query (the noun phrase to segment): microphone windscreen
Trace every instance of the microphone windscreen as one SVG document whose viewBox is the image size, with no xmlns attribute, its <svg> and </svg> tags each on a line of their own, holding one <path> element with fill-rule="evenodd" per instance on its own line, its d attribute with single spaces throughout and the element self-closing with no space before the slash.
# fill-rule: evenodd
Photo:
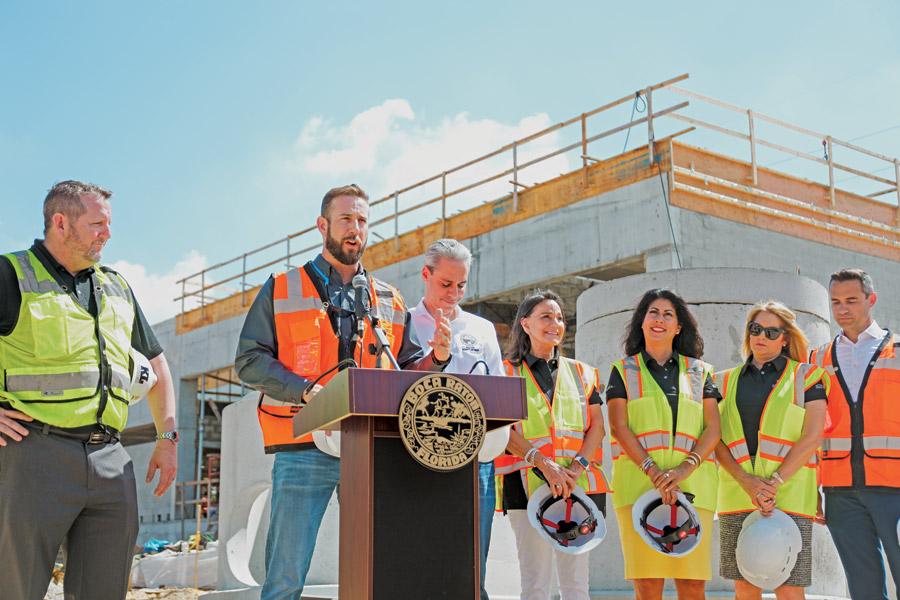
<svg viewBox="0 0 900 600">
<path fill-rule="evenodd" d="M 362 288 L 366 288 L 368 284 L 367 280 L 365 276 L 361 274 L 358 274 L 352 278 L 352 286 L 356 289 Z"/>
</svg>

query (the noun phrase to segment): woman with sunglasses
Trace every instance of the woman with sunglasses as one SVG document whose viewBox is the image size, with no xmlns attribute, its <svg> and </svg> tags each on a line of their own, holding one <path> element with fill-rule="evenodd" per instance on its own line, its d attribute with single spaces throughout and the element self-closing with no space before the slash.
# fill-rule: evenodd
<svg viewBox="0 0 900 600">
<path fill-rule="evenodd" d="M 589 600 L 589 551 L 578 554 L 565 553 L 551 546 L 530 523 L 526 510 L 529 497 L 546 482 L 553 497 L 569 498 L 577 484 L 586 492 L 588 502 L 593 502 L 605 515 L 605 494 L 608 488 L 602 469 L 602 440 L 605 435 L 599 374 L 596 369 L 582 362 L 561 356 L 560 347 L 565 335 L 565 321 L 559 296 L 548 290 L 537 290 L 522 301 L 513 322 L 505 361 L 506 375 L 525 377 L 527 418 L 511 428 L 507 453 L 496 459 L 498 502 L 509 518 L 515 537 L 520 566 L 521 600 L 550 600 L 552 567 L 555 561 L 561 600 Z"/>
<path fill-rule="evenodd" d="M 719 463 L 718 509 L 720 528 L 720 576 L 735 580 L 735 596 L 740 600 L 761 598 L 761 589 L 744 579 L 737 565 L 735 550 L 744 519 L 758 509 L 765 518 L 777 508 L 790 516 L 801 532 L 802 548 L 787 582 L 775 589 L 776 599 L 785 600 L 804 599 L 804 587 L 811 584 L 812 525 L 817 506 L 816 451 L 821 442 L 825 420 L 828 378 L 823 370 L 803 362 L 808 355 L 808 340 L 797 325 L 794 313 L 780 302 L 771 301 L 754 305 L 749 312 L 741 349 L 746 362 L 717 377 L 725 398 L 721 405 L 722 439 L 715 450 Z"/>
<path fill-rule="evenodd" d="M 704 345 L 695 320 L 682 297 L 667 289 L 654 289 L 645 293 L 638 303 L 627 327 L 624 348 L 627 358 L 613 364 L 607 389 L 613 460 L 612 500 L 618 522 L 625 562 L 625 578 L 633 581 L 636 598 L 642 600 L 661 599 L 666 578 L 673 578 L 679 600 L 701 599 L 705 597 L 705 581 L 711 579 L 710 535 L 701 535 L 696 547 L 683 557 L 658 552 L 645 543 L 633 526 L 632 507 L 645 492 L 656 488 L 667 505 L 675 504 L 678 490 L 693 495 L 693 504 L 700 518 L 702 532 L 711 532 L 716 500 L 717 475 L 714 463 L 710 458 L 720 436 L 718 402 L 721 397 L 711 377 L 712 366 L 701 361 Z"/>
</svg>

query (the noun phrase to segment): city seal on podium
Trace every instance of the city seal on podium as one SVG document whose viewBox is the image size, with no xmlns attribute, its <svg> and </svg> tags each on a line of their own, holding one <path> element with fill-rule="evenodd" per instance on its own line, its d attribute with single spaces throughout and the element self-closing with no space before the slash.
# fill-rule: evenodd
<svg viewBox="0 0 900 600">
<path fill-rule="evenodd" d="M 480 398 L 468 384 L 453 375 L 435 373 L 417 380 L 408 390 L 401 401 L 399 415 L 400 433 L 404 446 L 416 461 L 430 469 L 441 472 L 447 472 L 459 469 L 470 463 L 478 454 L 484 440 L 486 425 L 484 409 Z"/>
</svg>

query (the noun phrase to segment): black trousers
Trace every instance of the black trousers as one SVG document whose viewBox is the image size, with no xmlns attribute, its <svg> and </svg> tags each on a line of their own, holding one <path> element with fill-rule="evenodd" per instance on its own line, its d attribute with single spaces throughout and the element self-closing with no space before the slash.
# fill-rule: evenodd
<svg viewBox="0 0 900 600">
<path fill-rule="evenodd" d="M 63 548 L 65 560 L 64 588 L 67 600 L 121 600 L 125 599 L 138 527 L 136 486 L 131 459 L 120 443 L 91 445 L 81 441 L 30 430 L 20 443 L 6 438 L 7 445 L 0 448 L 0 550 L 2 577 L 0 600 L 41 600 L 45 596 L 59 548 Z"/>
</svg>

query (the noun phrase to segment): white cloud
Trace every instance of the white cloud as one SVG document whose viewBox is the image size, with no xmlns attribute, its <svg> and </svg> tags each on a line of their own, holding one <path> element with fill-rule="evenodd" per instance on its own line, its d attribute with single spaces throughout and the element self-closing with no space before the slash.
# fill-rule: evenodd
<svg viewBox="0 0 900 600">
<path fill-rule="evenodd" d="M 149 273 L 143 265 L 130 263 L 123 260 L 108 265 L 124 276 L 133 289 L 136 297 L 148 321 L 152 325 L 172 317 L 180 312 L 181 304 L 173 300 L 181 294 L 181 285 L 176 282 L 182 278 L 200 271 L 207 266 L 207 258 L 195 250 L 191 250 L 165 274 Z M 186 303 L 188 309 L 196 307 L 198 303 Z"/>
<path fill-rule="evenodd" d="M 295 144 L 293 155 L 284 162 L 286 169 L 295 175 L 324 181 L 326 186 L 355 180 L 366 188 L 374 200 L 460 165 L 548 127 L 552 124 L 548 115 L 541 113 L 525 117 L 515 123 L 505 123 L 487 118 L 475 119 L 467 111 L 443 118 L 432 126 L 403 99 L 391 99 L 355 115 L 347 124 L 336 124 L 328 117 L 316 116 L 306 122 Z M 512 151 L 508 150 L 502 154 L 447 176 L 448 192 L 500 173 L 512 167 Z M 448 200 L 448 213 L 466 209 L 480 202 L 496 199 L 511 192 L 511 174 Z M 519 181 L 530 185 L 556 177 L 571 170 L 568 157 L 561 155 L 541 162 L 519 173 Z M 564 146 L 560 133 L 551 133 L 519 147 L 517 157 L 519 165 Z M 401 207 L 440 195 L 441 188 L 439 179 L 427 187 L 401 196 Z M 426 222 L 435 216 L 432 209 L 428 215 L 421 214 L 416 221 Z"/>
</svg>

